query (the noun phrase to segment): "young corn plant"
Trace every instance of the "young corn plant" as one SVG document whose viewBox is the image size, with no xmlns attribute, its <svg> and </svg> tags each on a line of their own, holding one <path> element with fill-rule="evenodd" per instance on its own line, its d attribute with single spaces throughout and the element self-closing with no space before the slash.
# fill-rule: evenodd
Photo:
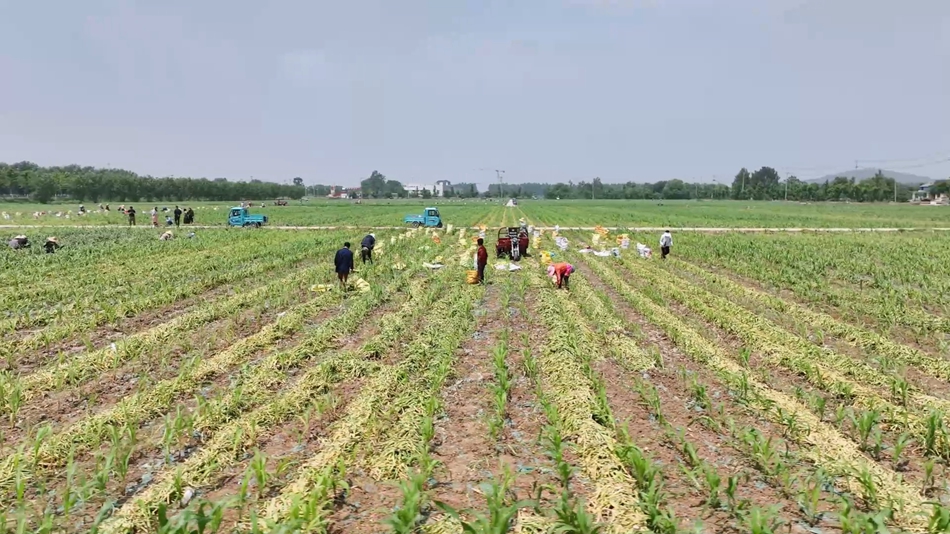
<svg viewBox="0 0 950 534">
<path fill-rule="evenodd" d="M 599 525 L 586 511 L 582 501 L 573 497 L 567 492 L 563 492 L 559 500 L 554 507 L 554 524 L 553 533 L 558 534 L 600 534 L 603 530 L 603 526 Z"/>
<path fill-rule="evenodd" d="M 824 476 L 819 470 L 814 475 L 805 480 L 800 488 L 797 501 L 806 521 L 809 525 L 814 526 L 818 524 L 823 519 L 824 513 L 820 510 L 822 489 L 825 483 Z"/>
<path fill-rule="evenodd" d="M 719 509 L 722 505 L 720 494 L 722 490 L 722 479 L 714 467 L 707 464 L 703 466 L 703 473 L 708 493 L 704 503 L 714 510 Z"/>
<path fill-rule="evenodd" d="M 782 520 L 778 515 L 777 509 L 773 508 L 767 508 L 753 507 L 748 510 L 743 518 L 743 522 L 744 530 L 751 534 L 774 534 L 778 532 L 782 524 Z"/>
<path fill-rule="evenodd" d="M 510 485 L 512 481 L 511 473 L 506 468 L 500 480 L 496 480 L 480 485 L 481 493 L 485 496 L 487 513 L 469 510 L 464 515 L 474 518 L 469 521 L 464 520 L 460 512 L 443 502 L 436 502 L 435 505 L 445 513 L 459 521 L 464 534 L 506 534 L 511 531 L 516 517 L 520 509 L 537 506 L 537 501 L 525 500 L 513 501 L 511 497 Z"/>
<path fill-rule="evenodd" d="M 423 508 L 425 501 L 425 487 L 426 475 L 420 472 L 416 472 L 407 479 L 400 482 L 399 486 L 402 493 L 402 501 L 391 515 L 383 520 L 383 523 L 390 527 L 395 534 L 412 534 L 416 532 L 416 528 L 423 518 Z"/>
</svg>

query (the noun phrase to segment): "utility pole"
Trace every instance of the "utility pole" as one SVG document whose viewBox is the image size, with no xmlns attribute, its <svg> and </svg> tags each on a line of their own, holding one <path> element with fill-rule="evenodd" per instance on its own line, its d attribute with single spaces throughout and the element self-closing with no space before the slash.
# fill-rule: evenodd
<svg viewBox="0 0 950 534">
<path fill-rule="evenodd" d="M 595 182 L 593 178 L 592 181 L 592 200 L 594 200 Z"/>
<path fill-rule="evenodd" d="M 503 170 L 497 170 L 496 168 L 495 172 L 499 183 L 499 199 L 503 198 L 503 177 L 502 175 L 506 172 Z"/>
<path fill-rule="evenodd" d="M 785 200 L 787 203 L 788 199 L 788 182 L 789 184 L 790 173 L 786 173 L 785 190 Z"/>
<path fill-rule="evenodd" d="M 894 180 L 893 178 L 894 184 L 894 202 L 897 203 L 897 182 L 896 177 Z"/>
</svg>

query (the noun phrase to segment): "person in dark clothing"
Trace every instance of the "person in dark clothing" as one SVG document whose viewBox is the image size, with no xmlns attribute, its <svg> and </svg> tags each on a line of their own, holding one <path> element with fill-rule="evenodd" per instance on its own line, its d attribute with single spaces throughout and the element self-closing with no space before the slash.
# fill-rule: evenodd
<svg viewBox="0 0 950 534">
<path fill-rule="evenodd" d="M 476 257 L 477 279 L 478 283 L 484 284 L 484 272 L 487 264 L 488 254 L 484 244 L 484 240 L 480 237 L 477 241 L 478 247 L 476 253 Z"/>
<path fill-rule="evenodd" d="M 364 237 L 361 243 L 361 259 L 364 264 L 368 262 L 373 264 L 372 257 L 372 252 L 374 248 L 375 244 L 375 235 L 371 233 Z"/>
<path fill-rule="evenodd" d="M 58 242 L 57 237 L 48 237 L 46 241 L 43 246 L 46 253 L 54 253 L 57 249 L 62 247 Z"/>
<path fill-rule="evenodd" d="M 175 226 L 180 228 L 181 218 L 183 211 L 176 205 L 173 213 L 174 217 L 174 222 Z"/>
<path fill-rule="evenodd" d="M 193 209 L 189 207 L 185 212 L 184 217 L 184 222 L 186 225 L 189 224 L 193 224 L 194 220 L 194 213 Z"/>
<path fill-rule="evenodd" d="M 128 217 L 129 223 L 130 226 L 134 226 L 136 225 L 135 216 L 136 212 L 132 206 L 130 206 L 126 209 L 126 213 Z"/>
<path fill-rule="evenodd" d="M 347 282 L 348 276 L 354 269 L 354 259 L 352 251 L 350 249 L 350 243 L 346 242 L 343 247 L 337 251 L 334 259 L 335 269 L 344 292 L 347 290 Z"/>
<path fill-rule="evenodd" d="M 31 247 L 27 236 L 23 235 L 18 235 L 11 239 L 8 244 L 12 250 L 17 250 L 23 249 Z"/>
</svg>

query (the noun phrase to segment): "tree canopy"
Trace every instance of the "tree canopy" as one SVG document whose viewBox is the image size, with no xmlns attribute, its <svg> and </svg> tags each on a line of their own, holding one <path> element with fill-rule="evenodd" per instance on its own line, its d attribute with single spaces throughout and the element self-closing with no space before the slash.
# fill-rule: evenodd
<svg viewBox="0 0 950 534">
<path fill-rule="evenodd" d="M 222 178 L 209 179 L 205 178 L 139 176 L 133 172 L 121 169 L 108 169 L 71 165 L 60 167 L 42 167 L 30 161 L 11 164 L 0 163 L 0 196 L 30 198 L 43 204 L 58 198 L 68 198 L 80 202 L 117 201 L 121 202 L 202 200 L 217 201 L 244 199 L 264 199 L 284 197 L 296 199 L 305 195 L 302 179 L 294 178 L 294 186 L 258 180 L 242 181 L 232 181 Z"/>
</svg>

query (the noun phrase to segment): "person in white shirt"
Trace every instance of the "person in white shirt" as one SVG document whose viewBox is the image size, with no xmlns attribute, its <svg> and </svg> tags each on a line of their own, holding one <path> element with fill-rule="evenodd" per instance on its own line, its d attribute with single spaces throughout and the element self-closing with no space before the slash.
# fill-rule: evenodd
<svg viewBox="0 0 950 534">
<path fill-rule="evenodd" d="M 661 259 L 665 259 L 667 255 L 669 255 L 673 240 L 671 234 L 669 230 L 666 230 L 660 239 L 661 255 Z"/>
</svg>

